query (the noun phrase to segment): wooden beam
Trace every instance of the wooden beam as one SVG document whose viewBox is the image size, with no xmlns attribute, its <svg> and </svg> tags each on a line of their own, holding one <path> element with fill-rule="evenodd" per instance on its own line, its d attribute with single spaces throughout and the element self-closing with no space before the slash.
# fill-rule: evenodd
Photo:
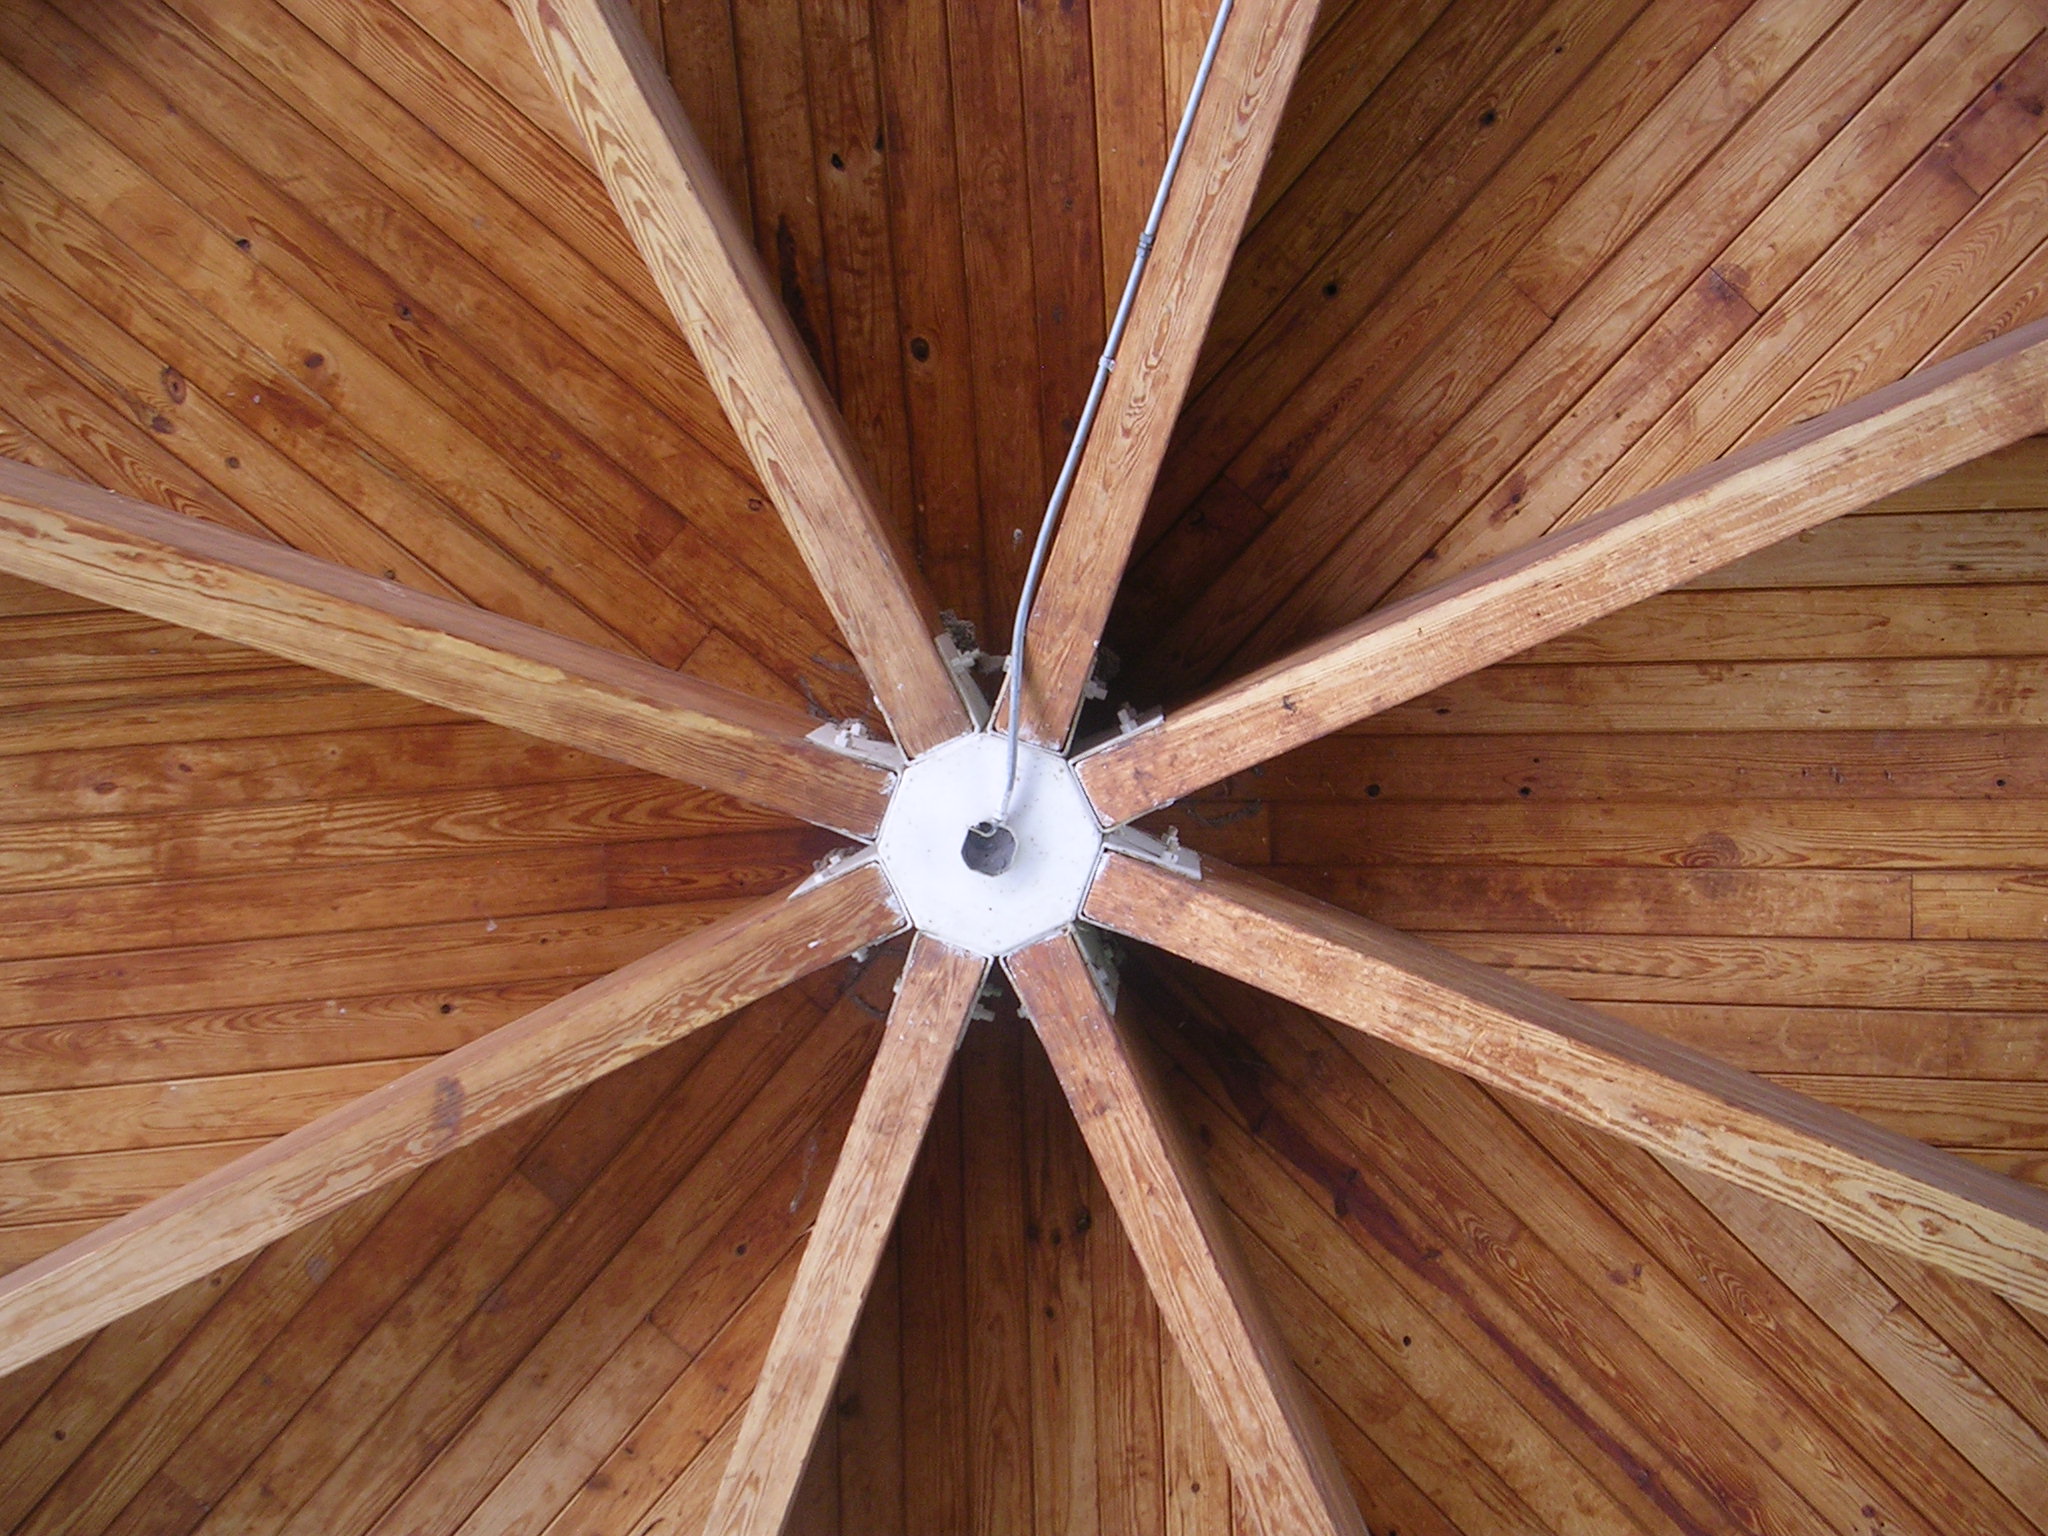
<svg viewBox="0 0 2048 1536">
<path fill-rule="evenodd" d="M 900 746 L 911 757 L 970 728 L 969 716 L 934 642 L 941 628 L 934 603 L 893 539 L 875 486 L 653 50 L 626 0 L 515 0 L 514 9 L 539 60 L 587 144 L 622 218 L 862 667 Z"/>
<path fill-rule="evenodd" d="M 1228 22 L 1160 227 L 1159 235 L 1054 544 L 1027 632 L 1023 732 L 1029 740 L 1059 749 L 1067 740 L 1123 573 L 1317 14 L 1319 0 L 1238 0 Z"/>
<path fill-rule="evenodd" d="M 987 962 L 920 934 L 914 941 L 876 1057 L 725 1470 L 704 1536 L 778 1536 L 787 1518 L 952 1059 L 987 971 Z"/>
<path fill-rule="evenodd" d="M 1768 439 L 1356 622 L 1139 732 L 1121 738 L 1080 760 L 1076 768 L 1105 825 L 1114 825 L 1728 563 L 1742 556 L 2048 427 L 2048 321 L 2040 321 Z"/>
<path fill-rule="evenodd" d="M 1088 919 L 1256 986 L 1656 1153 L 1784 1202 L 1839 1228 L 1989 1285 L 2009 1298 L 2037 1308 L 2048 1305 L 2048 1195 L 1615 1019 L 1409 937 L 1208 861 L 1196 880 L 1112 854 L 1085 905 Z"/>
<path fill-rule="evenodd" d="M 1104 1002 L 1071 928 L 1006 957 L 1004 964 L 1044 1046 L 1233 1470 L 1233 1486 L 1250 1501 L 1260 1529 L 1311 1536 L 1366 1536 L 1366 1528 L 1327 1435 L 1244 1263 L 1212 1186 L 1139 1041 Z"/>
<path fill-rule="evenodd" d="M 0 1279 L 0 1376 L 358 1198 L 801 977 L 903 929 L 880 870 L 870 863 L 802 893 L 770 899 L 722 919 L 429 1064 Z"/>
<path fill-rule="evenodd" d="M 886 770 L 805 739 L 815 723 L 801 714 L 678 674 L 646 661 L 556 636 L 543 630 L 9 460 L 0 460 L 0 569 L 59 589 L 198 630 L 612 759 L 675 777 L 865 839 L 875 835 L 892 777 Z"/>
</svg>

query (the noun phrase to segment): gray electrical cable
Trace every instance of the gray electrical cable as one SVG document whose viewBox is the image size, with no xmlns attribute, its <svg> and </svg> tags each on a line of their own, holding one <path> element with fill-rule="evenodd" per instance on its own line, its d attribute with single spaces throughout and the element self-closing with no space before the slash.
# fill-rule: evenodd
<svg viewBox="0 0 2048 1536">
<path fill-rule="evenodd" d="M 1009 715 L 1005 788 L 991 831 L 1007 823 L 1017 779 L 1024 658 L 1028 618 L 1051 546 L 1053 533 L 1075 477 L 1126 328 L 1135 297 L 1157 235 L 1167 198 L 1184 152 L 1198 105 L 1202 99 L 1234 0 L 1221 0 L 1143 232 L 1139 236 L 1135 257 L 1079 422 L 1044 514 L 1016 612 L 1008 668 Z"/>
</svg>

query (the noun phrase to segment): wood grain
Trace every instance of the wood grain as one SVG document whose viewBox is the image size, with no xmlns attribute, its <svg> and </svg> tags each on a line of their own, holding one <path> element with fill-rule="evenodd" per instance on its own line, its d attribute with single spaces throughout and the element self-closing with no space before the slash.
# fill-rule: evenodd
<svg viewBox="0 0 2048 1536">
<path fill-rule="evenodd" d="M 1197 882 L 1119 856 L 1107 859 L 1083 914 L 1115 931 L 1154 944 L 1456 1068 L 1484 1082 L 1805 1211 L 1829 1223 L 1991 1286 L 2011 1299 L 2039 1307 L 2048 1296 L 2048 1196 L 2008 1180 L 1424 943 L 1209 863 Z"/>
<path fill-rule="evenodd" d="M 987 962 L 922 935 L 914 940 L 881 1045 L 747 1410 L 708 1525 L 707 1536 L 777 1536 L 786 1522 L 835 1382 L 848 1350 L 952 1058 L 987 970 Z"/>
<path fill-rule="evenodd" d="M 1278 755 L 1860 506 L 2048 427 L 2048 322 L 2037 322 L 1749 448 L 1368 617 L 1170 716 L 1161 726 L 1124 737 L 1081 759 L 1078 771 L 1104 825 L 1116 825 L 1223 776 Z"/>
<path fill-rule="evenodd" d="M 24 1363 L 421 1166 L 527 1112 L 901 928 L 879 871 L 867 866 L 794 899 L 772 899 L 703 929 L 464 1047 L 11 1275 L 0 1286 L 0 1373 Z"/>
<path fill-rule="evenodd" d="M 872 686 L 901 747 L 913 756 L 967 729 L 968 716 L 933 642 L 941 627 L 932 601 L 892 538 L 869 471 L 863 466 L 793 324 L 774 293 L 711 163 L 630 11 L 617 0 L 517 0 L 520 23 L 583 135 L 624 219 Z"/>
<path fill-rule="evenodd" d="M 1365 1536 L 1365 1528 L 1326 1433 L 1238 1252 L 1221 1207 L 1141 1047 L 1102 999 L 1071 929 L 1008 956 L 1005 965 L 1059 1078 L 1180 1350 L 1233 1468 L 1235 1490 L 1247 1499 L 1265 1530 Z"/>
<path fill-rule="evenodd" d="M 1094 665 L 1095 653 L 1203 341 L 1318 11 L 1316 0 L 1245 0 L 1230 17 L 1159 232 L 1158 243 L 1080 467 L 1027 632 L 1024 731 L 1033 741 L 1064 747 Z"/>
<path fill-rule="evenodd" d="M 509 726 L 586 751 L 697 783 L 862 837 L 877 829 L 889 774 L 804 739 L 813 722 L 800 714 L 527 625 L 22 465 L 0 462 L 0 567 L 32 579 Z"/>
</svg>

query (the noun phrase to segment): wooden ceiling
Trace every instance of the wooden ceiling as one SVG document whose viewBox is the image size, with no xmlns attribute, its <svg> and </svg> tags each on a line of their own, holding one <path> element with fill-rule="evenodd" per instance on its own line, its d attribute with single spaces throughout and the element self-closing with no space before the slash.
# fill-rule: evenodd
<svg viewBox="0 0 2048 1536">
<path fill-rule="evenodd" d="M 1329 0 L 1115 618 L 1115 702 L 1168 699 L 2048 310 L 2048 4 L 1990 0 Z M 844 717 L 870 704 L 826 612 L 499 0 L 0 0 L 0 451 L 732 686 Z M 1193 843 L 2037 1184 L 2048 1174 L 2048 440 L 2029 441 L 1217 787 L 1163 816 Z M 2048 1529 L 2048 1319 L 1177 963 L 1132 952 L 1124 970 L 1376 1533 L 2015 1533 Z M 804 870 L 832 840 L 711 795 L 18 582 L 0 582 L 0 1258 L 10 1268 Z M 701 1521 L 847 1120 L 900 956 L 891 951 L 765 1002 L 0 1382 L 0 1530 L 41 1533 L 676 1532 Z M 1004 624 L 1209 16 L 1203 4 L 647 0 L 643 15 L 941 603 L 986 630 Z M 792 1530 L 1216 1533 L 1249 1521 L 1040 1050 L 1005 1010 L 969 1031 Z"/>
</svg>

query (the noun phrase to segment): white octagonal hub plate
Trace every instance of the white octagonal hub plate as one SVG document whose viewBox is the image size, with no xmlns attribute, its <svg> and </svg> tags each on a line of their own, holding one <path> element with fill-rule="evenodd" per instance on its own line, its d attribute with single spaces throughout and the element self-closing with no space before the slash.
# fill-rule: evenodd
<svg viewBox="0 0 2048 1536">
<path fill-rule="evenodd" d="M 995 959 L 1059 929 L 1077 919 L 1104 841 L 1093 812 L 1068 762 L 1052 751 L 1020 745 L 1017 787 L 1007 827 L 1017 842 L 1009 867 L 998 875 L 980 874 L 966 864 L 962 851 L 969 829 L 997 814 L 1004 789 L 1006 742 L 1000 734 L 976 733 L 954 739 L 921 756 L 904 769 L 890 800 L 874 847 L 892 888 L 916 928 L 970 953 Z"/>
</svg>

